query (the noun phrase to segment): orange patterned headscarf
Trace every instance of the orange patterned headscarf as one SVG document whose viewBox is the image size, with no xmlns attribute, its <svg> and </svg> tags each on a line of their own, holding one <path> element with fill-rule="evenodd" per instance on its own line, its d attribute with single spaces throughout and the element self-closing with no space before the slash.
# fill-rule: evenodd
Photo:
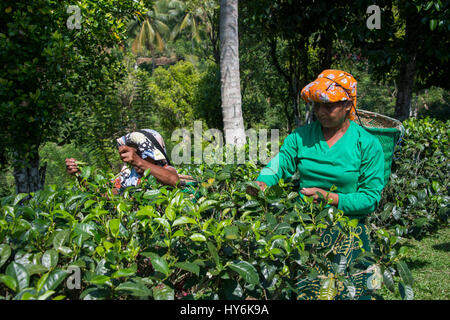
<svg viewBox="0 0 450 320">
<path fill-rule="evenodd" d="M 331 103 L 345 101 L 352 101 L 353 105 L 349 115 L 350 120 L 355 120 L 356 106 L 357 82 L 353 76 L 345 71 L 328 69 L 323 71 L 317 78 L 302 89 L 301 94 L 302 99 L 306 102 L 312 102 Z"/>
</svg>

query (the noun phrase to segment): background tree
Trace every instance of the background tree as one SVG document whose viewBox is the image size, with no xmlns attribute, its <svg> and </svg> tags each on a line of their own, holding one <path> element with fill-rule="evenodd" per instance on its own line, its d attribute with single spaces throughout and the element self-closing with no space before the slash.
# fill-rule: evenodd
<svg viewBox="0 0 450 320">
<path fill-rule="evenodd" d="M 145 56 L 148 51 L 152 58 L 152 71 L 156 65 L 155 63 L 156 51 L 163 52 L 165 45 L 164 35 L 170 34 L 170 29 L 167 23 L 170 18 L 167 1 L 158 1 L 144 14 L 139 14 L 129 25 L 129 34 L 133 38 L 131 48 L 133 53 L 139 56 Z"/>
<path fill-rule="evenodd" d="M 75 112 L 83 113 L 83 107 L 94 101 L 104 101 L 102 94 L 114 86 L 121 71 L 117 62 L 121 60 L 109 49 L 122 43 L 126 30 L 126 19 L 132 17 L 137 10 L 143 10 L 143 1 L 137 2 L 132 0 L 118 1 L 78 1 L 77 6 L 81 20 L 80 29 L 70 27 L 67 22 L 76 22 L 77 11 L 71 14 L 67 12 L 68 6 L 74 4 L 69 1 L 59 1 L 39 0 L 30 2 L 3 1 L 0 5 L 0 59 L 2 63 L 0 70 L 0 120 L 2 124 L 0 131 L 1 165 L 12 163 L 17 192 L 31 192 L 41 188 L 44 182 L 45 169 L 40 167 L 38 147 L 46 141 L 56 141 L 64 143 L 74 137 L 67 120 L 72 117 L 72 128 L 83 130 L 81 121 L 73 119 Z"/>
<path fill-rule="evenodd" d="M 290 120 L 289 128 L 311 119 L 311 113 L 307 105 L 304 111 L 300 109 L 300 90 L 317 76 L 322 70 L 330 68 L 336 54 L 334 47 L 334 39 L 349 26 L 348 12 L 352 10 L 353 1 L 342 1 L 330 7 L 329 2 L 325 1 L 291 1 L 283 0 L 269 1 L 263 0 L 261 1 L 246 1 L 243 5 L 243 23 L 248 27 L 246 31 L 252 33 L 266 42 L 271 62 L 287 84 L 288 94 L 291 101 L 292 116 L 287 119 L 295 119 L 295 124 Z"/>
<path fill-rule="evenodd" d="M 201 48 L 202 57 L 208 59 L 211 55 L 214 62 L 218 65 L 220 64 L 219 19 L 218 19 L 220 7 L 218 0 L 194 0 L 184 1 L 172 0 L 172 6 L 178 9 L 181 14 L 177 24 L 172 31 L 172 39 L 175 39 L 185 31 L 188 29 L 189 37 L 195 44 Z"/>
<path fill-rule="evenodd" d="M 403 121 L 410 116 L 413 92 L 433 86 L 438 86 L 448 89 L 450 84 L 445 80 L 446 72 L 449 68 L 450 54 L 448 50 L 450 43 L 449 33 L 450 29 L 449 8 L 450 3 L 446 1 L 429 1 L 425 0 L 403 1 L 391 1 L 378 1 L 381 11 L 381 28 L 371 30 L 367 28 L 353 29 L 349 39 L 354 45 L 355 50 L 361 50 L 362 54 L 369 58 L 370 70 L 373 75 L 374 80 L 386 82 L 391 80 L 395 81 L 396 91 L 395 117 Z M 356 15 L 352 18 L 357 24 L 363 23 L 363 17 Z M 369 5 L 370 1 L 362 1 L 357 4 L 362 7 Z"/>
</svg>

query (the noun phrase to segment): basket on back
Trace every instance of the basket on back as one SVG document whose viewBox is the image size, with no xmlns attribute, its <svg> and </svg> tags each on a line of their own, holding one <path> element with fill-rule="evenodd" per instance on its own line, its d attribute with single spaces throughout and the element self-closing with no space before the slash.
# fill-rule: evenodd
<svg viewBox="0 0 450 320">
<path fill-rule="evenodd" d="M 357 119 L 354 120 L 363 127 L 370 133 L 378 138 L 381 144 L 384 154 L 385 163 L 384 178 L 384 184 L 386 185 L 389 179 L 391 173 L 392 157 L 397 143 L 404 133 L 404 128 L 401 122 L 395 119 L 374 112 L 358 109 L 357 112 Z"/>
</svg>

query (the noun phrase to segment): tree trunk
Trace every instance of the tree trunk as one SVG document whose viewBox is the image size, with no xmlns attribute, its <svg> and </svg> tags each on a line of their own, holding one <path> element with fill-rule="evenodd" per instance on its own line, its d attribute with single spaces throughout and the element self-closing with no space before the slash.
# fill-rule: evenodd
<svg viewBox="0 0 450 320">
<path fill-rule="evenodd" d="M 293 108 L 293 114 L 289 115 L 287 111 L 285 112 L 287 117 L 288 127 L 288 132 L 291 132 L 290 128 L 299 126 L 300 122 L 298 106 L 299 97 L 298 86 L 298 78 L 294 74 L 283 69 L 277 57 L 277 40 L 274 38 L 269 41 L 270 51 L 271 56 L 273 64 L 277 70 L 285 79 L 288 84 L 289 88 L 289 98 L 291 99 Z M 291 70 L 293 68 L 288 68 Z M 286 104 L 286 108 L 288 107 Z"/>
<path fill-rule="evenodd" d="M 226 144 L 238 147 L 244 146 L 246 140 L 242 112 L 242 107 L 240 87 L 239 58 L 238 23 L 238 0 L 221 0 L 220 7 L 220 55 L 221 87 L 222 111 Z"/>
<path fill-rule="evenodd" d="M 13 174 L 15 179 L 16 189 L 16 193 L 27 193 L 34 192 L 43 188 L 45 180 L 46 166 L 39 167 L 39 156 L 37 149 L 33 153 L 29 153 L 27 157 L 29 161 L 26 161 L 24 156 L 19 156 L 17 152 L 14 155 L 15 159 L 13 161 Z"/>
<path fill-rule="evenodd" d="M 402 64 L 397 82 L 398 90 L 395 108 L 395 118 L 402 121 L 408 118 L 410 114 L 413 88 L 415 76 L 416 64 L 416 54 L 408 54 Z"/>
<path fill-rule="evenodd" d="M 299 81 L 297 77 L 294 75 L 292 75 L 291 88 L 291 96 L 293 104 L 294 114 L 295 128 L 301 125 L 301 123 L 299 115 L 299 105 L 300 95 L 299 84 L 298 86 Z"/>
<path fill-rule="evenodd" d="M 286 124 L 287 128 L 287 132 L 289 132 L 289 134 L 292 130 L 292 115 L 289 111 L 289 104 L 284 104 L 284 111 L 286 119 L 287 119 Z"/>
</svg>

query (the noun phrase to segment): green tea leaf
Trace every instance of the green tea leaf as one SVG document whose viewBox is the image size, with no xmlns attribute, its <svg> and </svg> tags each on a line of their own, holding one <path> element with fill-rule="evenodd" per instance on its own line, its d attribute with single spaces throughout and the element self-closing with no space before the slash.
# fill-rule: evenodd
<svg viewBox="0 0 450 320">
<path fill-rule="evenodd" d="M 164 284 L 160 284 L 152 288 L 153 294 L 153 298 L 156 300 L 174 300 L 174 290 L 168 286 Z"/>
<path fill-rule="evenodd" d="M 388 269 L 385 269 L 383 273 L 383 282 L 386 286 L 391 292 L 395 292 L 395 285 L 392 274 Z"/>
<path fill-rule="evenodd" d="M 80 295 L 80 299 L 87 300 L 102 300 L 108 298 L 110 295 L 110 290 L 105 288 L 94 287 L 93 289 L 92 287 L 83 291 Z"/>
<path fill-rule="evenodd" d="M 87 222 L 85 223 L 78 223 L 74 226 L 73 231 L 74 235 L 82 235 L 87 237 L 85 238 L 88 238 L 92 236 L 95 236 L 95 232 L 97 229 L 97 225 L 93 222 Z"/>
<path fill-rule="evenodd" d="M 136 272 L 136 270 L 132 268 L 128 268 L 124 269 L 121 269 L 113 273 L 111 276 L 113 278 L 128 277 L 134 275 Z"/>
<path fill-rule="evenodd" d="M 48 272 L 49 273 L 45 273 L 38 281 L 36 286 L 37 292 L 41 292 L 44 284 L 48 277 L 50 273 Z"/>
<path fill-rule="evenodd" d="M 89 209 L 87 208 L 91 207 L 91 205 L 97 202 L 97 201 L 90 199 L 88 200 L 84 203 L 84 209 Z"/>
<path fill-rule="evenodd" d="M 17 288 L 18 284 L 15 278 L 8 275 L 3 274 L 1 275 L 0 276 L 0 282 L 4 284 L 9 288 L 15 292 L 17 291 Z"/>
<path fill-rule="evenodd" d="M 207 244 L 208 249 L 217 267 L 221 268 L 222 267 L 222 263 L 221 265 L 217 249 L 216 248 L 212 243 L 208 241 Z"/>
<path fill-rule="evenodd" d="M 22 200 L 29 195 L 26 193 L 19 193 L 15 198 L 13 204 L 13 206 L 15 206 Z"/>
<path fill-rule="evenodd" d="M 112 278 L 106 275 L 98 275 L 89 280 L 89 283 L 96 285 L 101 285 L 109 283 L 111 279 Z"/>
<path fill-rule="evenodd" d="M 198 264 L 187 262 L 177 262 L 176 264 L 175 262 L 175 267 L 182 269 L 195 274 L 198 276 L 199 276 L 200 268 Z"/>
<path fill-rule="evenodd" d="M 42 259 L 41 261 L 42 265 L 48 269 L 54 268 L 57 265 L 58 261 L 58 252 L 53 249 L 49 249 L 51 250 L 48 250 L 43 254 Z"/>
<path fill-rule="evenodd" d="M 146 206 L 142 208 L 137 212 L 136 217 L 143 217 L 141 216 L 150 217 L 157 217 L 157 214 L 155 214 L 155 210 L 154 207 L 150 206 Z"/>
<path fill-rule="evenodd" d="M 47 270 L 49 269 L 41 264 L 28 264 L 30 265 L 26 265 L 25 267 L 27 270 L 31 278 L 32 275 L 45 273 L 45 272 L 49 271 Z"/>
<path fill-rule="evenodd" d="M 210 208 L 214 205 L 218 203 L 218 201 L 214 200 L 204 200 L 199 206 L 198 214 Z"/>
<path fill-rule="evenodd" d="M 169 267 L 165 259 L 161 257 L 155 253 L 149 252 L 144 252 L 143 255 L 150 258 L 151 259 L 151 263 L 153 267 L 156 271 L 160 272 L 168 276 L 170 271 Z"/>
<path fill-rule="evenodd" d="M 0 269 L 9 258 L 11 254 L 11 249 L 9 245 L 5 244 L 0 244 Z"/>
<path fill-rule="evenodd" d="M 161 218 L 155 218 L 154 220 L 164 227 L 166 230 L 170 231 L 171 229 L 169 222 L 168 223 L 167 219 Z"/>
<path fill-rule="evenodd" d="M 255 200 L 250 200 L 248 201 L 244 204 L 241 206 L 241 210 L 244 210 L 248 208 L 255 207 L 259 206 L 259 202 Z"/>
<path fill-rule="evenodd" d="M 68 256 L 72 254 L 73 250 L 70 248 L 66 246 L 62 246 L 57 249 L 58 252 L 63 254 L 64 255 Z"/>
<path fill-rule="evenodd" d="M 413 206 L 417 203 L 417 197 L 415 195 L 411 194 L 410 194 L 407 196 L 409 201 L 412 207 Z"/>
<path fill-rule="evenodd" d="M 412 286 L 414 282 L 413 276 L 412 275 L 409 269 L 404 261 L 398 261 L 396 265 L 399 272 L 399 274 L 402 279 L 407 286 Z"/>
<path fill-rule="evenodd" d="M 197 224 L 197 222 L 193 219 L 189 217 L 183 216 L 177 219 L 173 222 L 172 227 L 184 224 Z"/>
<path fill-rule="evenodd" d="M 201 242 L 206 241 L 206 237 L 203 235 L 199 233 L 195 233 L 190 236 L 190 238 L 191 240 Z"/>
<path fill-rule="evenodd" d="M 37 299 L 40 300 L 46 300 L 56 292 L 52 290 L 49 290 L 47 291 L 41 295 L 39 295 Z"/>
<path fill-rule="evenodd" d="M 122 283 L 118 286 L 117 285 L 116 290 L 126 292 L 133 296 L 140 297 L 147 297 L 152 296 L 152 291 L 143 284 L 141 283 L 137 283 L 129 281 Z"/>
<path fill-rule="evenodd" d="M 66 230 L 59 231 L 55 236 L 53 239 L 53 246 L 55 250 L 57 250 L 62 247 L 64 246 L 64 245 L 69 239 L 71 231 L 68 229 L 64 229 Z"/>
<path fill-rule="evenodd" d="M 170 204 L 166 207 L 165 211 L 165 215 L 168 219 L 169 221 L 173 221 L 176 217 L 176 212 L 172 204 Z"/>
<path fill-rule="evenodd" d="M 55 291 L 57 288 L 64 280 L 67 276 L 67 272 L 63 270 L 59 269 L 55 269 L 57 270 L 52 271 L 45 280 L 42 286 L 42 292 L 47 292 L 45 291 L 51 290 Z"/>
<path fill-rule="evenodd" d="M 15 280 L 17 284 L 17 289 L 21 290 L 29 286 L 29 281 L 30 277 L 25 267 L 18 263 L 14 262 L 11 262 L 6 269 L 6 274 Z"/>
<path fill-rule="evenodd" d="M 86 179 L 88 179 L 90 177 L 92 169 L 90 166 L 85 166 L 87 167 L 80 167 L 79 169 L 81 173 L 81 176 Z"/>
<path fill-rule="evenodd" d="M 57 210 L 52 211 L 52 215 L 53 214 L 55 218 L 59 218 L 64 219 L 71 222 L 75 221 L 76 219 L 66 211 L 64 210 L 57 209 Z"/>
<path fill-rule="evenodd" d="M 398 285 L 400 294 L 403 300 L 413 300 L 414 298 L 414 292 L 411 286 L 409 285 L 404 285 L 404 284 L 400 282 Z"/>
<path fill-rule="evenodd" d="M 283 189 L 277 184 L 274 185 L 269 187 L 264 191 L 264 193 L 266 197 L 275 198 L 280 198 L 283 194 Z"/>
<path fill-rule="evenodd" d="M 172 238 L 179 237 L 184 237 L 185 235 L 183 230 L 181 229 L 180 229 L 176 231 L 172 234 Z"/>
<path fill-rule="evenodd" d="M 245 261 L 239 261 L 229 264 L 229 268 L 238 273 L 247 283 L 255 285 L 259 283 L 259 276 L 254 266 L 253 266 L 249 263 Z"/>
<path fill-rule="evenodd" d="M 239 238 L 239 228 L 236 226 L 226 226 L 224 229 L 224 235 L 226 239 L 234 240 Z"/>
<path fill-rule="evenodd" d="M 120 219 L 110 219 L 108 223 L 109 228 L 112 235 L 117 238 L 119 233 L 120 223 Z"/>
</svg>

